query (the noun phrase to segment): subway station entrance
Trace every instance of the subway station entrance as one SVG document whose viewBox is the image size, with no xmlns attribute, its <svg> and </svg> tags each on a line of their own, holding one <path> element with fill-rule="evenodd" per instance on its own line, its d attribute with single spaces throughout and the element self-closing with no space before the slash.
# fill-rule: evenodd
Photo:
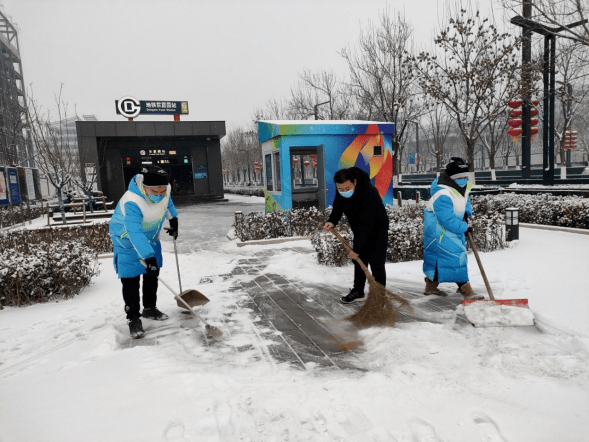
<svg viewBox="0 0 589 442">
<path fill-rule="evenodd" d="M 172 189 L 173 203 L 187 203 L 224 200 L 220 140 L 225 134 L 225 122 L 137 122 L 133 121 L 121 122 L 77 121 L 78 147 L 82 164 L 91 163 L 96 164 L 98 189 L 114 201 L 118 201 L 127 190 L 129 182 L 144 166 L 155 165 L 167 171 Z"/>
</svg>

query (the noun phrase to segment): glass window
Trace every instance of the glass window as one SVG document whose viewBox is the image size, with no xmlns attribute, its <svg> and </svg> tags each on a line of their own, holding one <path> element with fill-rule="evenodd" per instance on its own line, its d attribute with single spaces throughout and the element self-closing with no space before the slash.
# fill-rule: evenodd
<svg viewBox="0 0 589 442">
<path fill-rule="evenodd" d="M 311 155 L 292 154 L 291 157 L 293 184 L 293 189 L 316 188 L 318 185 L 316 167 L 316 154 Z"/>
<path fill-rule="evenodd" d="M 373 147 L 373 155 L 376 156 L 383 156 L 383 149 L 381 145 L 376 145 L 374 146 Z"/>
<path fill-rule="evenodd" d="M 276 191 L 281 191 L 281 184 L 280 163 L 280 159 L 279 152 L 275 152 L 273 153 L 274 159 L 274 167 L 275 173 L 276 187 Z"/>
<path fill-rule="evenodd" d="M 272 165 L 272 155 L 268 153 L 265 157 L 266 180 L 266 187 L 267 191 L 273 191 L 273 186 Z"/>
</svg>

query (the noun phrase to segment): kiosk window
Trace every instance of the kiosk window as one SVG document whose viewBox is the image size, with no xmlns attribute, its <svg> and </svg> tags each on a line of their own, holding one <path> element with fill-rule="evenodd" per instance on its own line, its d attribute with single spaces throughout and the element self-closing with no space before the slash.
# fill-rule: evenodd
<svg viewBox="0 0 589 442">
<path fill-rule="evenodd" d="M 266 154 L 265 157 L 266 179 L 266 187 L 267 191 L 273 191 L 273 186 L 272 165 L 272 158 L 271 154 Z"/>
<path fill-rule="evenodd" d="M 317 173 L 315 165 L 315 159 L 310 155 L 305 155 L 296 153 L 291 155 L 293 185 L 292 190 L 313 188 L 317 188 L 318 184 L 317 177 Z"/>
<path fill-rule="evenodd" d="M 376 146 L 373 146 L 373 155 L 376 156 L 383 156 L 383 150 L 382 146 L 378 145 L 374 145 Z"/>
<path fill-rule="evenodd" d="M 276 185 L 276 191 L 281 191 L 281 184 L 280 163 L 280 159 L 279 152 L 275 152 L 274 154 L 273 152 L 274 162 L 274 166 Z"/>
</svg>

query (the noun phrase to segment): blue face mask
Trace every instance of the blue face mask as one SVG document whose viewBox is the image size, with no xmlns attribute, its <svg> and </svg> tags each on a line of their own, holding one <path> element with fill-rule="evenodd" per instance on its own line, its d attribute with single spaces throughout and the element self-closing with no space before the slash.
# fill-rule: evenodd
<svg viewBox="0 0 589 442">
<path fill-rule="evenodd" d="M 455 181 L 460 187 L 464 187 L 466 186 L 468 182 L 468 178 L 462 178 L 460 179 L 456 179 Z"/>
<path fill-rule="evenodd" d="M 354 194 L 354 190 L 353 189 L 346 192 L 343 192 L 339 191 L 340 195 L 345 198 L 349 198 Z"/>
<path fill-rule="evenodd" d="M 158 203 L 162 201 L 164 199 L 165 195 L 158 196 L 154 195 L 148 195 L 149 200 L 154 203 Z"/>
</svg>

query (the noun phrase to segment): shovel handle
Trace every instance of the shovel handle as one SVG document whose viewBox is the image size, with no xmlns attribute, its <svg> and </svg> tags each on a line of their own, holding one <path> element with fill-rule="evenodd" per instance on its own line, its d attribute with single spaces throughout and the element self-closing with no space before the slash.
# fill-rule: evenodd
<svg viewBox="0 0 589 442">
<path fill-rule="evenodd" d="M 348 253 L 353 252 L 353 251 L 349 244 L 333 226 L 329 231 L 335 235 L 346 249 Z M 372 276 L 369 271 L 365 265 L 360 259 L 358 256 L 357 258 L 353 258 L 360 266 L 368 278 L 372 278 Z"/>
<path fill-rule="evenodd" d="M 476 259 L 484 281 L 488 293 L 491 300 L 495 300 L 489 283 L 487 278 L 481 261 L 478 252 L 477 248 L 470 232 L 467 232 L 467 238 L 472 249 Z"/>
</svg>

